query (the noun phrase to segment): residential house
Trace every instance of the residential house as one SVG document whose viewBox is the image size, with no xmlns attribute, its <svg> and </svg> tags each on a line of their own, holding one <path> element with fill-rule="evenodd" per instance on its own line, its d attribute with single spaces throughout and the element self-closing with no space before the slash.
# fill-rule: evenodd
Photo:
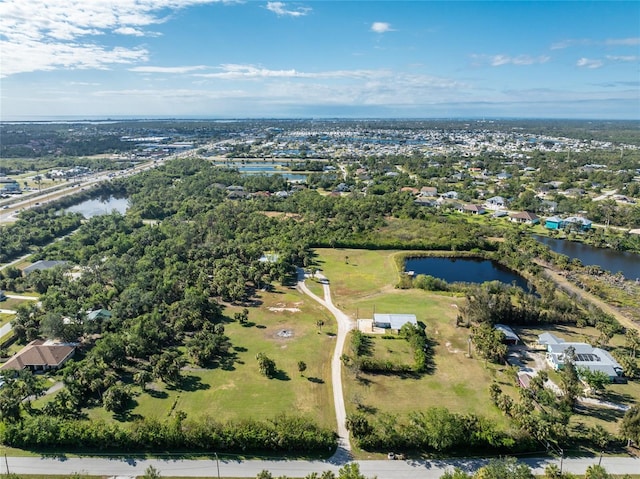
<svg viewBox="0 0 640 479">
<path fill-rule="evenodd" d="M 95 310 L 87 311 L 86 315 L 86 319 L 90 321 L 109 319 L 112 317 L 112 313 L 108 310 L 104 309 L 99 309 Z"/>
<path fill-rule="evenodd" d="M 435 187 L 425 186 L 421 188 L 420 193 L 421 196 L 430 197 L 436 197 L 437 195 L 437 188 Z"/>
<path fill-rule="evenodd" d="M 74 355 L 77 346 L 72 344 L 58 343 L 38 339 L 31 342 L 6 362 L 0 369 L 1 370 L 19 370 L 28 369 L 32 371 L 43 371 L 59 369 L 64 363 Z"/>
<path fill-rule="evenodd" d="M 440 197 L 444 199 L 458 199 L 459 195 L 459 193 L 455 191 L 448 191 L 448 192 L 441 194 Z"/>
<path fill-rule="evenodd" d="M 415 314 L 386 314 L 374 313 L 373 326 L 375 328 L 380 328 L 394 331 L 398 331 L 407 323 L 417 326 L 417 320 Z"/>
<path fill-rule="evenodd" d="M 544 223 L 545 228 L 553 230 L 559 230 L 563 228 L 564 226 L 564 220 L 561 218 L 557 216 L 551 216 L 553 217 L 548 217 L 545 221 L 545 225 Z"/>
<path fill-rule="evenodd" d="M 591 229 L 592 225 L 592 221 L 588 219 L 581 216 L 572 216 L 565 219 L 563 227 L 570 225 L 582 231 L 587 231 Z"/>
<path fill-rule="evenodd" d="M 602 349 L 594 347 L 586 343 L 570 342 L 566 342 L 562 339 L 550 333 L 544 333 L 538 336 L 538 343 L 542 345 L 546 346 L 546 360 L 554 370 L 559 370 L 563 369 L 566 358 L 566 352 L 569 347 L 573 348 L 575 356 L 574 359 L 574 364 L 579 372 L 581 368 L 585 368 L 593 372 L 598 371 L 602 372 L 608 376 L 612 382 L 623 376 L 623 368 L 608 352 Z"/>
<path fill-rule="evenodd" d="M 539 223 L 539 218 L 536 214 L 531 212 L 523 211 L 510 215 L 510 220 L 513 222 L 531 225 Z"/>
<path fill-rule="evenodd" d="M 486 200 L 485 204 L 484 205 L 487 209 L 492 210 L 497 210 L 506 209 L 507 203 L 505 199 L 503 197 L 499 196 L 495 196 Z"/>
<path fill-rule="evenodd" d="M 482 206 L 474 204 L 466 204 L 462 206 L 462 207 L 459 211 L 464 213 L 468 213 L 476 215 L 481 215 L 486 213 L 486 211 Z"/>
<path fill-rule="evenodd" d="M 438 205 L 437 200 L 436 200 L 432 198 L 422 197 L 418 196 L 414 201 L 414 204 L 418 206 L 430 207 L 434 207 Z"/>
<path fill-rule="evenodd" d="M 27 275 L 35 271 L 41 271 L 54 268 L 58 266 L 63 266 L 69 263 L 65 261 L 41 260 L 40 260 L 23 269 L 23 274 Z"/>
</svg>

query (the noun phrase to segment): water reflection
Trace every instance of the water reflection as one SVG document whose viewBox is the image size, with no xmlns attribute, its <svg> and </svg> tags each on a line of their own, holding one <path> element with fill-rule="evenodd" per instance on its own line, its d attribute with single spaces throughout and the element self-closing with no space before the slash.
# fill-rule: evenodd
<svg viewBox="0 0 640 479">
<path fill-rule="evenodd" d="M 87 219 L 95 216 L 113 213 L 114 210 L 124 215 L 129 207 L 129 202 L 127 198 L 118 198 L 111 196 L 105 199 L 103 198 L 90 199 L 65 209 L 66 212 L 80 213 Z"/>
<path fill-rule="evenodd" d="M 577 258 L 585 265 L 595 265 L 599 266 L 603 269 L 614 273 L 621 272 L 628 279 L 635 279 L 640 277 L 640 255 L 628 252 L 595 247 L 586 244 L 560 239 L 534 235 L 535 239 L 549 247 L 554 252 L 568 256 L 570 258 Z"/>
<path fill-rule="evenodd" d="M 515 272 L 491 260 L 475 258 L 425 257 L 407 259 L 405 263 L 405 271 L 412 271 L 416 274 L 425 274 L 441 279 L 449 283 L 455 282 L 480 283 L 496 280 L 506 284 L 514 283 L 527 292 L 528 288 L 526 279 Z"/>
</svg>

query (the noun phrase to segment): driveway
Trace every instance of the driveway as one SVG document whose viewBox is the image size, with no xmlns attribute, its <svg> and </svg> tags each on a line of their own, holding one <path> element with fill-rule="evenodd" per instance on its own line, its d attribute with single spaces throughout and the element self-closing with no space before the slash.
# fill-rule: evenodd
<svg viewBox="0 0 640 479">
<path fill-rule="evenodd" d="M 338 331 L 336 339 L 336 343 L 331 365 L 332 377 L 332 385 L 337 422 L 338 440 L 338 448 L 331 461 L 337 463 L 349 462 L 351 447 L 349 439 L 349 434 L 346 428 L 346 411 L 342 383 L 342 363 L 341 359 L 342 353 L 348 332 L 355 327 L 355 323 L 344 313 L 335 306 L 332 301 L 329 282 L 325 276 L 317 273 L 316 276 L 320 281 L 323 287 L 324 299 L 320 298 L 309 290 L 305 283 L 305 271 L 299 268 L 298 271 L 298 278 L 297 289 L 310 297 L 322 305 L 332 313 L 336 319 L 338 327 Z"/>
</svg>

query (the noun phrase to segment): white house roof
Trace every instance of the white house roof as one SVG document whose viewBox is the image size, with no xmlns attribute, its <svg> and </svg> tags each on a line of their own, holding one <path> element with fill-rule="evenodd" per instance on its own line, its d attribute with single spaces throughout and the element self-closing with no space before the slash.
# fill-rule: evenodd
<svg viewBox="0 0 640 479">
<path fill-rule="evenodd" d="M 374 313 L 374 325 L 378 327 L 382 327 L 400 330 L 404 324 L 409 323 L 417 326 L 417 320 L 415 314 L 388 314 Z"/>
<path fill-rule="evenodd" d="M 495 329 L 500 331 L 504 333 L 506 338 L 511 340 L 520 341 L 520 339 L 517 335 L 509 326 L 501 324 L 495 324 L 494 327 Z"/>
<path fill-rule="evenodd" d="M 592 371 L 600 371 L 606 374 L 610 377 L 615 377 L 622 373 L 623 369 L 619 363 L 605 350 L 597 348 L 585 343 L 566 342 L 550 333 L 545 333 L 539 336 L 539 343 L 547 345 L 548 350 L 547 357 L 553 364 L 558 365 L 563 364 L 565 360 L 565 351 L 570 347 L 574 348 L 575 354 L 574 365 L 578 368 L 586 368 Z"/>
<path fill-rule="evenodd" d="M 573 216 L 565 219 L 564 221 L 568 223 L 574 223 L 581 224 L 587 226 L 591 225 L 592 221 L 586 218 L 577 216 Z"/>
<path fill-rule="evenodd" d="M 562 343 L 565 341 L 562 339 L 557 337 L 551 333 L 543 333 L 538 336 L 538 343 L 541 344 L 545 345 Z"/>
</svg>

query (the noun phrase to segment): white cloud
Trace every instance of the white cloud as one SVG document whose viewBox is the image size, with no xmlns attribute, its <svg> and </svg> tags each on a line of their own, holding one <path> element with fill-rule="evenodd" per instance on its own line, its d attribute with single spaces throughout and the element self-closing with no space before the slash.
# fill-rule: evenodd
<svg viewBox="0 0 640 479">
<path fill-rule="evenodd" d="M 391 31 L 393 31 L 390 24 L 386 22 L 373 22 L 371 26 L 371 31 L 377 33 L 383 33 Z"/>
<path fill-rule="evenodd" d="M 19 73 L 38 71 L 48 71 L 60 68 L 89 69 L 104 69 L 113 64 L 124 64 L 148 60 L 148 51 L 142 48 L 135 48 L 131 49 L 119 47 L 109 49 L 99 45 L 70 43 L 44 43 L 32 41 L 18 43 L 2 42 L 2 68 L 0 76 L 5 77 Z"/>
<path fill-rule="evenodd" d="M 471 56 L 477 66 L 488 64 L 488 65 L 493 66 L 513 65 L 520 66 L 546 63 L 550 60 L 549 56 L 542 55 L 536 57 L 528 55 L 523 55 L 511 56 L 502 54 L 494 55 L 481 55 L 475 54 Z"/>
<path fill-rule="evenodd" d="M 193 66 L 164 67 L 156 66 L 143 66 L 133 67 L 128 70 L 135 72 L 148 73 L 163 73 L 182 74 L 189 73 L 195 71 L 204 70 L 208 68 L 207 66 L 203 65 L 197 65 Z"/>
<path fill-rule="evenodd" d="M 226 64 L 219 67 L 221 71 L 212 73 L 193 73 L 194 77 L 211 79 L 230 80 L 261 80 L 276 79 L 307 80 L 307 82 L 297 82 L 298 85 L 308 85 L 311 80 L 326 80 L 331 81 L 332 88 L 340 82 L 353 82 L 362 84 L 379 82 L 383 85 L 388 85 L 392 82 L 395 86 L 443 89 L 462 87 L 464 83 L 445 78 L 427 75 L 413 74 L 407 74 L 384 69 L 372 70 L 365 69 L 345 70 L 332 70 L 313 72 L 301 71 L 294 69 L 273 70 L 252 65 Z M 139 67 L 133 69 L 138 71 Z"/>
<path fill-rule="evenodd" d="M 635 55 L 617 56 L 609 55 L 605 57 L 607 60 L 615 62 L 638 62 L 640 61 L 640 57 Z"/>
<path fill-rule="evenodd" d="M 567 39 L 562 41 L 555 43 L 551 45 L 551 50 L 563 49 L 575 46 L 585 45 L 589 45 L 593 43 L 590 39 Z"/>
<path fill-rule="evenodd" d="M 615 39 L 607 39 L 604 43 L 609 46 L 613 45 L 632 46 L 640 45 L 640 37 L 629 37 L 631 38 Z"/>
<path fill-rule="evenodd" d="M 141 36 L 145 36 L 145 32 L 139 29 L 131 27 L 119 27 L 112 31 L 115 33 L 123 35 Z"/>
<path fill-rule="evenodd" d="M 307 15 L 312 9 L 308 7 L 298 7 L 294 9 L 288 9 L 286 3 L 277 1 L 275 2 L 268 2 L 266 8 L 270 11 L 277 14 L 279 16 L 287 16 L 298 17 Z"/>
<path fill-rule="evenodd" d="M 551 50 L 562 49 L 577 46 L 633 46 L 640 45 L 640 37 L 630 37 L 628 38 L 619 38 L 607 39 L 603 41 L 591 39 L 566 39 L 551 45 Z"/>
<path fill-rule="evenodd" d="M 167 10 L 174 10 L 200 4 L 215 3 L 223 0 L 30 0 L 5 0 L 0 3 L 0 47 L 2 51 L 2 76 L 25 72 L 63 68 L 107 68 L 109 64 L 136 62 L 147 58 L 148 54 L 145 48 L 109 47 L 96 41 L 103 35 L 112 33 L 131 36 L 148 35 L 142 29 L 147 26 L 164 22 L 167 17 Z"/>
<path fill-rule="evenodd" d="M 596 69 L 601 67 L 605 64 L 602 60 L 596 59 L 591 59 L 583 57 L 577 61 L 576 66 L 584 68 L 592 69 Z"/>
<path fill-rule="evenodd" d="M 376 74 L 376 71 L 370 70 L 341 70 L 317 72 L 302 72 L 295 69 L 273 70 L 267 68 L 251 65 L 229 64 L 225 64 L 218 67 L 221 71 L 213 73 L 207 73 L 195 74 L 194 76 L 205 78 L 213 78 L 234 80 L 239 79 L 281 78 L 365 78 Z"/>
</svg>

